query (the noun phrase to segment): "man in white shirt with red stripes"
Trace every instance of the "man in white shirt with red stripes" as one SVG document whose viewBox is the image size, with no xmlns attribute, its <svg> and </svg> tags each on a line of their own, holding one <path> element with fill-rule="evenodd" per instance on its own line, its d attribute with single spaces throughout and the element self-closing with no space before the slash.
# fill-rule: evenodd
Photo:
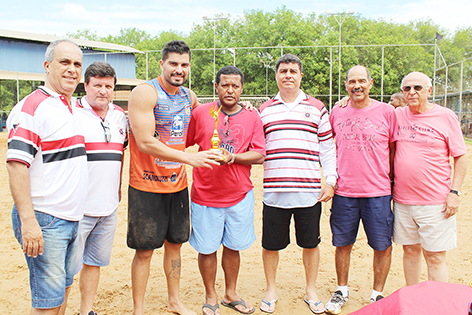
<svg viewBox="0 0 472 315">
<path fill-rule="evenodd" d="M 80 287 L 81 297 L 80 314 L 96 315 L 92 308 L 99 281 L 100 267 L 109 265 L 117 221 L 117 208 L 121 198 L 121 179 L 123 160 L 123 151 L 127 144 L 127 121 L 125 113 L 122 108 L 112 103 L 113 92 L 116 82 L 116 73 L 112 66 L 105 62 L 98 61 L 91 64 L 87 69 L 84 76 L 84 87 L 87 95 L 77 101 L 74 111 L 81 125 L 85 139 L 85 145 L 88 163 L 89 180 L 87 200 L 83 219 L 79 223 L 78 239 L 79 245 L 75 273 L 80 272 Z"/>
<path fill-rule="evenodd" d="M 72 112 L 72 106 L 75 102 L 72 95 L 81 78 L 82 64 L 82 52 L 76 44 L 68 40 L 58 40 L 50 44 L 46 50 L 44 66 L 46 73 L 45 86 L 41 86 L 15 106 L 7 121 L 9 135 L 7 157 L 7 167 L 10 178 L 10 186 L 14 202 L 12 214 L 12 224 L 15 236 L 22 247 L 30 272 L 30 284 L 32 300 L 32 309 L 30 314 L 64 314 L 68 294 L 73 281 L 75 257 L 77 249 L 76 235 L 79 221 L 83 216 L 83 210 L 86 198 L 88 182 L 87 162 L 84 141 L 80 126 Z"/>
<path fill-rule="evenodd" d="M 276 77 L 279 93 L 272 99 L 262 105 L 260 109 L 266 140 L 266 159 L 264 165 L 263 230 L 262 240 L 264 269 L 267 283 L 266 295 L 259 308 L 266 313 L 274 313 L 277 299 L 275 278 L 279 259 L 279 251 L 290 244 L 289 231 L 291 216 L 295 217 L 297 243 L 303 250 L 303 261 L 306 277 L 306 285 L 304 301 L 313 313 L 323 313 L 325 309 L 316 292 L 316 280 L 318 272 L 319 257 L 321 202 L 326 202 L 332 198 L 337 177 L 336 168 L 336 152 L 328 113 L 322 102 L 304 93 L 300 88 L 303 72 L 302 63 L 296 55 L 286 54 L 276 61 Z M 321 187 L 321 176 L 320 163 L 323 167 L 323 173 L 327 184 Z"/>
</svg>

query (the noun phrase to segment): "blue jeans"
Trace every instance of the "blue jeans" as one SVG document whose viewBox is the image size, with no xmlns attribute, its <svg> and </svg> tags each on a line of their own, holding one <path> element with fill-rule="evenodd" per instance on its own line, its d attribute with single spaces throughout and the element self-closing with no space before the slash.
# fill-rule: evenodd
<svg viewBox="0 0 472 315">
<path fill-rule="evenodd" d="M 76 240 L 78 228 L 78 222 L 64 220 L 42 212 L 35 211 L 36 218 L 41 228 L 43 234 L 44 246 L 43 255 L 38 255 L 36 258 L 25 256 L 30 272 L 30 284 L 33 308 L 48 309 L 59 307 L 64 303 L 65 289 L 73 284 L 74 267 L 77 249 L 77 244 Z M 12 223 L 15 236 L 22 246 L 21 221 L 15 204 L 12 211 Z"/>
</svg>

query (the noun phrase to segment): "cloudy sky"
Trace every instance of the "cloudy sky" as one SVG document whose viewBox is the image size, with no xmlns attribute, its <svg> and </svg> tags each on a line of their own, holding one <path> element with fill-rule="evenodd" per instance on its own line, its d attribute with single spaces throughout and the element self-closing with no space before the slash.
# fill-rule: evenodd
<svg viewBox="0 0 472 315">
<path fill-rule="evenodd" d="M 179 1 L 171 0 L 136 0 L 132 1 L 116 0 L 84 0 L 80 1 L 54 0 L 43 1 L 19 0 L 3 3 L 0 13 L 0 28 L 35 33 L 63 36 L 68 32 L 73 32 L 84 29 L 89 29 L 101 36 L 118 35 L 121 28 L 129 28 L 133 27 L 146 31 L 152 35 L 157 35 L 160 31 L 175 30 L 188 33 L 194 24 L 203 24 L 202 16 L 212 17 L 216 14 L 227 14 L 234 18 L 242 16 L 245 10 L 260 9 L 271 12 L 285 5 L 288 9 L 305 14 L 313 12 L 319 15 L 328 11 L 337 12 L 354 10 L 358 14 L 366 18 L 381 19 L 403 23 L 419 19 L 431 19 L 451 32 L 459 28 L 472 26 L 472 0 L 451 0 L 447 1 L 439 0 L 396 0 L 392 1 L 366 0 L 300 0 L 294 1 L 270 0 L 248 0 L 228 1 L 206 0 L 183 0 Z"/>
</svg>

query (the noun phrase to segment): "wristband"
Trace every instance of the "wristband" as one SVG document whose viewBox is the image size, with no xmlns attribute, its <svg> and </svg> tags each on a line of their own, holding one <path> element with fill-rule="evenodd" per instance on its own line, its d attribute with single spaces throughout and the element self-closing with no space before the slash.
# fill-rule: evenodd
<svg viewBox="0 0 472 315">
<path fill-rule="evenodd" d="M 232 157 L 231 160 L 226 164 L 230 165 L 234 163 L 235 159 L 235 154 L 234 153 L 230 153 L 232 154 Z"/>
</svg>

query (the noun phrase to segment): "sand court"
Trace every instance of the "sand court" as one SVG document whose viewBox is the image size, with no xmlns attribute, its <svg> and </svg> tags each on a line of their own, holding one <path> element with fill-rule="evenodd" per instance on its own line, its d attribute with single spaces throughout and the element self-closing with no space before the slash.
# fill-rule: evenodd
<svg viewBox="0 0 472 315">
<path fill-rule="evenodd" d="M 0 179 L 3 184 L 0 190 L 1 211 L 0 216 L 0 303 L 3 314 L 29 314 L 31 302 L 30 297 L 28 269 L 19 244 L 14 237 L 11 225 L 11 210 L 13 203 L 10 193 L 6 168 L 4 165 L 0 170 Z M 129 152 L 126 152 L 123 174 L 122 201 L 118 209 L 118 225 L 110 265 L 102 269 L 94 310 L 99 314 L 115 315 L 132 313 L 132 299 L 130 270 L 134 251 L 126 247 L 128 166 Z M 255 213 L 255 227 L 257 239 L 251 247 L 241 253 L 241 265 L 238 283 L 238 294 L 257 308 L 255 314 L 266 314 L 259 310 L 259 305 L 265 294 L 265 280 L 261 256 L 262 212 L 262 188 L 263 166 L 253 166 L 252 178 L 256 200 Z M 300 249 L 296 245 L 292 226 L 291 243 L 280 255 L 279 270 L 277 276 L 279 302 L 276 307 L 276 314 L 285 315 L 295 314 L 299 315 L 312 314 L 303 300 L 305 281 Z M 458 248 L 448 252 L 449 282 L 463 284 L 472 284 L 472 183 L 470 179 L 472 172 L 472 155 L 469 155 L 468 170 L 462 189 L 461 203 L 457 216 L 458 238 Z M 372 265 L 373 253 L 361 228 L 352 252 L 349 282 L 350 298 L 341 314 L 348 314 L 368 304 L 372 287 Z M 197 263 L 197 253 L 187 242 L 182 249 L 181 299 L 186 306 L 200 314 L 204 299 L 204 289 Z M 325 304 L 337 287 L 334 262 L 334 248 L 331 244 L 331 234 L 329 226 L 329 204 L 324 204 L 321 225 L 322 242 L 320 245 L 321 255 L 317 286 L 318 295 Z M 162 263 L 163 248 L 154 252 L 145 300 L 146 314 L 167 314 L 167 292 Z M 405 285 L 402 264 L 402 253 L 401 246 L 393 244 L 392 264 L 384 292 L 385 297 Z M 78 314 L 80 298 L 78 282 L 76 277 L 69 299 L 67 315 Z M 220 301 L 223 297 L 224 291 L 223 270 L 219 264 L 216 286 Z M 0 159 L 5 164 L 7 145 L 7 133 L 3 131 L 0 135 Z M 239 314 L 224 307 L 220 307 L 221 314 Z M 427 279 L 425 267 L 423 262 L 422 281 Z M 191 179 L 191 167 L 187 167 L 187 171 Z M 472 153 L 472 146 L 467 144 L 468 151 Z M 221 248 L 218 254 L 220 264 Z"/>
</svg>

